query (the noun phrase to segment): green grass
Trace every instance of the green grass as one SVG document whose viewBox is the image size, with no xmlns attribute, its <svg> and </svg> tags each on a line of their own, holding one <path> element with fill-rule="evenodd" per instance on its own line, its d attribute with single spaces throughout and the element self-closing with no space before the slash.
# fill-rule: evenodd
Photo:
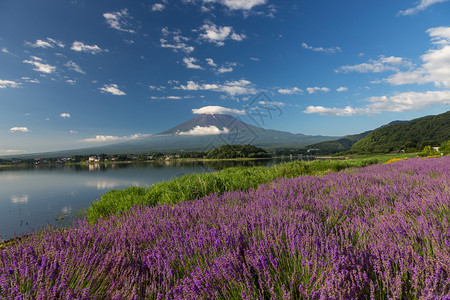
<svg viewBox="0 0 450 300">
<path fill-rule="evenodd" d="M 278 178 L 292 178 L 304 175 L 320 175 L 332 171 L 338 171 L 353 167 L 362 167 L 373 164 L 386 162 L 395 157 L 405 158 L 409 155 L 378 155 L 373 157 L 359 158 L 348 160 L 318 160 L 310 162 L 300 161 L 279 164 L 272 167 L 238 167 L 225 169 L 219 172 L 187 175 L 168 181 L 155 184 L 147 188 L 135 187 L 130 187 L 123 190 L 112 190 L 106 193 L 96 202 L 91 203 L 87 215 L 89 222 L 94 223 L 100 218 L 107 218 L 112 214 L 120 214 L 129 210 L 135 205 L 140 204 L 151 206 L 176 204 L 182 201 L 189 201 L 200 198 L 213 193 L 222 194 L 228 191 L 254 189 L 263 184 Z"/>
</svg>

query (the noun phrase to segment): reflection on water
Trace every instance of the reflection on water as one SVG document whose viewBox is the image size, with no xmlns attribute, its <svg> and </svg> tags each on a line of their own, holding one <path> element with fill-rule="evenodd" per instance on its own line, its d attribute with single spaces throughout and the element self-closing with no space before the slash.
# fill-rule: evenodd
<svg viewBox="0 0 450 300">
<path fill-rule="evenodd" d="M 230 167 L 243 166 L 272 166 L 281 160 L 216 161 L 172 161 L 128 164 L 124 163 L 81 165 L 37 166 L 5 169 L 0 169 L 0 241 L 10 239 L 15 235 L 27 234 L 34 230 L 51 225 L 69 225 L 73 219 L 82 216 L 81 212 L 88 208 L 90 203 L 97 200 L 108 190 L 136 186 L 146 187 L 158 182 L 193 173 L 202 173 L 215 171 Z"/>
<path fill-rule="evenodd" d="M 28 203 L 29 197 L 29 195 L 24 195 L 20 196 L 12 196 L 11 198 L 11 202 L 14 203 Z"/>
</svg>

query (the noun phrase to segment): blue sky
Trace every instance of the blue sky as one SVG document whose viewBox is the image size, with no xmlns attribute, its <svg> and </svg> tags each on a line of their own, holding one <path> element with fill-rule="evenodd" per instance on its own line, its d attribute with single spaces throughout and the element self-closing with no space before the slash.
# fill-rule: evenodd
<svg viewBox="0 0 450 300">
<path fill-rule="evenodd" d="M 359 0 L 337 1 L 207 0 L 109 1 L 65 0 L 0 0 L 0 155 L 6 155 L 88 147 L 138 138 L 161 132 L 190 119 L 197 113 L 234 113 L 249 124 L 297 133 L 341 136 L 366 131 L 398 119 L 406 120 L 447 111 L 450 104 L 450 0 L 374 1 Z M 248 116 L 267 112 L 263 124 L 253 124 L 257 119 Z"/>
</svg>

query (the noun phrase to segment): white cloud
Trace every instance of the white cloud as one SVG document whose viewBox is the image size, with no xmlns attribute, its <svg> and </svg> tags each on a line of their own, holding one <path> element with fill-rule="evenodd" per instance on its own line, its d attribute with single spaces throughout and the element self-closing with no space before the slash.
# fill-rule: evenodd
<svg viewBox="0 0 450 300">
<path fill-rule="evenodd" d="M 306 89 L 309 94 L 312 94 L 318 92 L 329 92 L 330 90 L 329 88 L 325 87 L 307 87 Z"/>
<path fill-rule="evenodd" d="M 207 61 L 207 64 L 213 67 L 217 67 L 217 65 L 214 61 L 214 60 L 210 58 L 206 58 L 205 60 Z"/>
<path fill-rule="evenodd" d="M 197 109 L 192 109 L 193 114 L 224 114 L 241 115 L 245 115 L 245 110 L 242 110 L 227 108 L 219 106 L 207 106 Z"/>
<path fill-rule="evenodd" d="M 340 92 L 344 92 L 348 91 L 348 88 L 346 87 L 342 87 L 342 86 L 338 88 L 337 91 Z"/>
<path fill-rule="evenodd" d="M 183 58 L 183 62 L 187 68 L 192 69 L 203 69 L 200 65 L 196 65 L 197 59 L 196 59 L 192 57 L 187 57 L 189 58 Z"/>
<path fill-rule="evenodd" d="M 0 149 L 0 153 L 12 154 L 17 153 L 24 153 L 27 152 L 23 150 L 11 149 Z"/>
<path fill-rule="evenodd" d="M 304 42 L 303 41 L 302 46 L 303 48 L 314 51 L 315 52 L 321 52 L 326 53 L 333 54 L 337 52 L 342 52 L 342 49 L 339 47 L 324 48 L 322 47 L 314 47 L 309 45 Z"/>
<path fill-rule="evenodd" d="M 126 93 L 120 90 L 117 84 L 112 84 L 106 85 L 106 84 L 102 87 L 98 89 L 103 93 L 109 93 L 113 95 L 119 96 L 126 95 Z"/>
<path fill-rule="evenodd" d="M 176 134 L 181 135 L 200 136 L 213 135 L 226 134 L 230 132 L 228 128 L 223 128 L 223 130 L 221 130 L 215 126 L 209 126 L 205 127 L 197 126 L 196 127 L 186 132 L 179 132 Z"/>
<path fill-rule="evenodd" d="M 74 62 L 70 60 L 71 61 L 69 61 L 63 66 L 66 66 L 69 70 L 73 70 L 74 71 L 82 74 L 86 74 L 81 68 L 80 66 L 79 66 Z"/>
<path fill-rule="evenodd" d="M 221 67 L 216 71 L 221 74 L 223 73 L 232 72 L 234 69 L 231 67 L 225 67 L 223 66 Z"/>
<path fill-rule="evenodd" d="M 155 100 L 159 99 L 161 100 L 165 99 L 170 100 L 180 100 L 184 98 L 187 98 L 187 96 L 183 97 L 179 96 L 167 96 L 161 97 L 151 96 L 150 98 Z"/>
<path fill-rule="evenodd" d="M 173 31 L 169 31 L 167 27 L 162 28 L 162 34 L 164 38 L 160 38 L 160 43 L 162 48 L 166 48 L 173 49 L 173 51 L 178 52 L 179 50 L 189 54 L 195 50 L 195 48 L 185 43 L 191 40 L 190 39 L 181 35 L 181 31 L 179 30 Z M 168 39 L 172 40 L 170 43 Z"/>
<path fill-rule="evenodd" d="M 188 81 L 186 85 L 182 85 L 179 87 L 175 87 L 175 89 L 179 89 L 191 91 L 196 91 L 201 90 L 206 91 L 225 92 L 231 96 L 247 94 L 255 94 L 256 90 L 251 82 L 247 80 L 242 79 L 238 81 L 233 81 L 231 82 L 227 81 L 222 84 L 199 84 L 192 81 Z"/>
<path fill-rule="evenodd" d="M 373 73 L 377 73 L 389 71 L 398 71 L 402 67 L 413 67 L 412 63 L 404 58 L 400 57 L 391 56 L 389 57 L 381 56 L 376 60 L 371 59 L 367 62 L 356 65 L 351 65 L 341 66 L 339 69 L 335 70 L 336 73 L 341 72 L 346 73 L 350 72 L 369 73 L 369 72 Z"/>
<path fill-rule="evenodd" d="M 0 78 L 0 89 L 6 88 L 8 87 L 12 88 L 16 88 L 20 87 L 21 83 L 15 82 L 16 81 L 6 80 L 1 80 Z"/>
<path fill-rule="evenodd" d="M 70 85 L 75 85 L 76 84 L 76 80 L 68 79 L 67 78 L 66 83 L 72 84 Z"/>
<path fill-rule="evenodd" d="M 105 49 L 101 49 L 98 45 L 89 45 L 82 43 L 84 42 L 74 41 L 70 49 L 79 52 L 83 52 L 93 54 L 95 54 L 103 52 L 107 52 L 109 51 Z"/>
<path fill-rule="evenodd" d="M 134 140 L 144 138 L 150 136 L 150 134 L 141 134 L 137 133 L 130 136 L 123 136 L 121 137 L 117 136 L 113 136 L 97 135 L 95 138 L 85 139 L 81 141 L 85 142 L 118 142 L 123 141 Z"/>
<path fill-rule="evenodd" d="M 10 127 L 10 132 L 29 132 L 32 130 L 30 130 L 26 127 L 12 127 L 11 129 Z"/>
<path fill-rule="evenodd" d="M 204 2 L 212 2 L 212 1 L 221 3 L 227 7 L 232 10 L 250 10 L 254 7 L 259 5 L 266 4 L 267 0 L 220 0 L 216 1 L 212 0 L 204 0 Z"/>
<path fill-rule="evenodd" d="M 161 11 L 165 9 L 165 5 L 160 3 L 155 3 L 152 7 L 152 11 Z"/>
<path fill-rule="evenodd" d="M 297 87 L 292 87 L 294 88 L 284 89 L 280 89 L 279 88 L 278 93 L 287 95 L 298 94 L 303 93 L 303 90 Z"/>
<path fill-rule="evenodd" d="M 416 6 L 403 11 L 401 11 L 397 14 L 400 15 L 412 15 L 417 13 L 426 9 L 430 6 L 437 3 L 447 2 L 449 0 L 421 0 L 419 4 Z"/>
<path fill-rule="evenodd" d="M 209 42 L 214 43 L 218 46 L 222 46 L 225 44 L 224 41 L 229 39 L 237 41 L 241 41 L 246 38 L 246 34 L 239 34 L 235 33 L 232 27 L 230 26 L 217 27 L 216 25 L 211 23 L 212 24 L 204 24 L 201 28 L 200 26 L 200 31 L 205 32 L 200 34 L 200 38 Z"/>
<path fill-rule="evenodd" d="M 70 134 L 74 134 L 74 135 L 78 134 L 78 131 L 72 130 L 69 131 Z"/>
<path fill-rule="evenodd" d="M 27 45 L 36 48 L 55 48 L 56 46 L 62 48 L 66 47 L 65 46 L 62 42 L 55 40 L 51 38 L 47 38 L 46 40 L 37 40 L 33 43 L 27 42 L 24 43 Z"/>
<path fill-rule="evenodd" d="M 27 82 L 32 83 L 39 83 L 41 82 L 37 79 L 32 79 L 28 77 L 22 77 L 21 79 Z"/>
<path fill-rule="evenodd" d="M 257 103 L 266 107 L 275 106 L 281 107 L 286 105 L 285 104 L 284 102 L 270 101 L 260 101 Z"/>
<path fill-rule="evenodd" d="M 260 61 L 260 59 L 256 57 L 250 57 L 250 60 L 255 61 Z"/>
<path fill-rule="evenodd" d="M 33 70 L 44 73 L 49 74 L 53 73 L 56 69 L 56 67 L 48 64 L 43 63 L 41 58 L 33 56 L 31 56 L 31 59 L 33 60 L 24 60 L 21 62 L 33 65 L 35 67 Z"/>
<path fill-rule="evenodd" d="M 305 113 L 310 114 L 317 113 L 321 115 L 340 116 L 351 116 L 359 113 L 358 109 L 355 109 L 349 106 L 348 106 L 344 108 L 329 108 L 321 106 L 308 106 L 304 112 Z"/>
<path fill-rule="evenodd" d="M 131 17 L 128 13 L 127 9 L 122 9 L 121 11 L 108 13 L 104 13 L 103 16 L 106 20 L 106 22 L 110 27 L 111 28 L 121 31 L 132 33 L 136 32 L 128 27 L 132 26 L 131 25 L 129 21 Z"/>
<path fill-rule="evenodd" d="M 414 92 L 409 92 L 401 93 L 390 96 L 371 97 L 365 100 L 370 103 L 363 107 L 359 108 L 355 108 L 348 106 L 344 108 L 329 108 L 321 106 L 308 106 L 304 112 L 307 113 L 317 113 L 322 115 L 343 116 L 347 116 L 367 114 L 375 114 L 383 112 L 393 112 L 414 111 L 421 110 L 434 105 L 450 105 L 450 91 L 429 91 L 424 93 Z"/>
<path fill-rule="evenodd" d="M 432 43 L 436 46 L 436 48 L 428 50 L 428 52 L 420 57 L 423 63 L 420 67 L 404 72 L 398 72 L 384 80 L 394 85 L 415 84 L 434 83 L 435 86 L 440 87 L 445 87 L 450 88 L 450 27 L 439 27 L 426 30 L 432 39 Z"/>
<path fill-rule="evenodd" d="M 62 118 L 71 118 L 71 117 L 70 113 L 61 113 L 60 116 Z"/>
</svg>

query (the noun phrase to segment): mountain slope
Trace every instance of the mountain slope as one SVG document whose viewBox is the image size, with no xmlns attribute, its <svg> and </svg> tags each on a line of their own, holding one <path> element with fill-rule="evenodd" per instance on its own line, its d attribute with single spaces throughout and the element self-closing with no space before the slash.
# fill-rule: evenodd
<svg viewBox="0 0 450 300">
<path fill-rule="evenodd" d="M 420 150 L 425 146 L 429 145 L 434 146 L 438 146 L 445 141 L 450 140 L 450 110 L 448 112 L 438 115 L 424 117 L 408 121 L 397 121 L 381 127 L 375 130 L 362 139 L 355 143 L 349 152 L 352 153 L 386 153 L 394 151 L 404 150 L 408 151 Z"/>
<path fill-rule="evenodd" d="M 332 141 L 327 141 L 313 144 L 303 147 L 308 150 L 313 150 L 312 154 L 325 155 L 333 154 L 350 150 L 355 143 L 360 140 L 367 136 L 367 135 L 373 131 L 367 131 L 359 134 L 349 135 L 343 138 Z"/>
</svg>

